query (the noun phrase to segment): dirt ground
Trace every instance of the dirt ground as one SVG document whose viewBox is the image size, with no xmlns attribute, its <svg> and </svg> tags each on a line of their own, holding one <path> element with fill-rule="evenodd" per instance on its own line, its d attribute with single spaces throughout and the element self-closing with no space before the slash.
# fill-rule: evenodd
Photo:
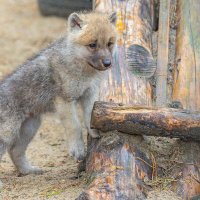
<svg viewBox="0 0 200 200">
<path fill-rule="evenodd" d="M 83 189 L 84 177 L 74 180 L 71 178 L 76 175 L 77 167 L 77 163 L 67 155 L 64 132 L 59 120 L 54 116 L 49 116 L 44 119 L 41 127 L 28 149 L 27 155 L 32 164 L 39 166 L 46 171 L 43 175 L 31 175 L 19 177 L 9 157 L 5 155 L 1 164 L 0 165 L 0 179 L 4 182 L 4 187 L 2 191 L 0 191 L 0 199 L 7 200 L 40 200 L 44 199 L 71 200 L 75 199 Z M 39 13 L 36 0 L 6 0 L 0 0 L 0 67 L 0 79 L 13 70 L 18 65 L 24 62 L 26 59 L 46 46 L 65 32 L 66 24 L 66 20 L 54 17 L 42 17 Z M 69 126 L 69 133 L 70 131 L 70 124 Z"/>
</svg>

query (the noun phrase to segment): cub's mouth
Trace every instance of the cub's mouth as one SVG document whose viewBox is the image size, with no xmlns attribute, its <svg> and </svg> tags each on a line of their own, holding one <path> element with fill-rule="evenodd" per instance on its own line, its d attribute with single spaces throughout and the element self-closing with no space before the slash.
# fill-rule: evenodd
<svg viewBox="0 0 200 200">
<path fill-rule="evenodd" d="M 108 69 L 113 65 L 109 64 L 111 65 L 105 65 L 101 62 L 100 61 L 98 66 L 96 66 L 93 64 L 89 62 L 87 62 L 89 66 L 90 66 L 95 69 L 100 71 L 104 71 Z"/>
</svg>

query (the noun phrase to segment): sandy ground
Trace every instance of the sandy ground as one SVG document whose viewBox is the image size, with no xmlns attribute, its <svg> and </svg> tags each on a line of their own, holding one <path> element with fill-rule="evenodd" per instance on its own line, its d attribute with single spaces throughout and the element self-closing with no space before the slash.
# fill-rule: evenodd
<svg viewBox="0 0 200 200">
<path fill-rule="evenodd" d="M 43 175 L 31 175 L 19 177 L 15 169 L 8 156 L 9 155 L 5 155 L 0 166 L 0 178 L 4 183 L 4 187 L 0 194 L 0 199 L 7 200 L 38 200 L 42 199 L 73 200 L 76 198 L 83 189 L 84 177 L 74 180 L 71 178 L 76 175 L 77 167 L 77 163 L 67 155 L 64 132 L 59 120 L 54 116 L 46 116 L 42 125 L 36 136 L 29 147 L 27 154 L 32 164 L 37 165 L 46 171 Z M 43 18 L 39 13 L 36 0 L 0 0 L 0 77 L 1 79 L 7 74 L 11 72 L 18 65 L 25 61 L 26 59 L 46 46 L 64 33 L 66 26 L 66 20 L 54 17 Z"/>
</svg>

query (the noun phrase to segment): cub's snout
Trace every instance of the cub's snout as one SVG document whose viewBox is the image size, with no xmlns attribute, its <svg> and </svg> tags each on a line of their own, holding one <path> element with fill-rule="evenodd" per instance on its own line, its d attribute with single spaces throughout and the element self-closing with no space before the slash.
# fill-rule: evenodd
<svg viewBox="0 0 200 200">
<path fill-rule="evenodd" d="M 109 47 L 107 43 L 107 47 L 105 47 L 101 49 L 101 47 L 99 43 L 99 48 L 93 49 L 92 51 L 90 50 L 89 49 L 90 53 L 89 51 L 90 56 L 88 57 L 88 61 L 92 67 L 100 71 L 103 71 L 109 69 L 112 65 L 112 55 L 113 47 Z M 113 44 L 114 46 L 114 43 Z"/>
</svg>

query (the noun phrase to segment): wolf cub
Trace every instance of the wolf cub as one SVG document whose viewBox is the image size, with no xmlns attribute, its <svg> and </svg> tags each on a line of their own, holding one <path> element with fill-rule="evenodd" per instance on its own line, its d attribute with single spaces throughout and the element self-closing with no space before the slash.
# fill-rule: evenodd
<svg viewBox="0 0 200 200">
<path fill-rule="evenodd" d="M 42 172 L 39 168 L 30 165 L 25 154 L 28 145 L 33 138 L 39 128 L 41 115 L 48 112 L 58 112 L 66 131 L 68 130 L 66 121 L 70 121 L 73 128 L 68 141 L 68 148 L 70 155 L 74 156 L 76 160 L 82 160 L 84 156 L 84 145 L 81 127 L 77 114 L 76 106 L 79 101 L 83 109 L 85 124 L 89 134 L 93 137 L 98 137 L 97 130 L 90 130 L 90 123 L 91 113 L 94 101 L 98 100 L 99 86 L 101 81 L 104 77 L 112 64 L 112 54 L 116 39 L 116 32 L 115 28 L 116 16 L 115 12 L 110 15 L 93 12 L 89 13 L 74 13 L 69 16 L 67 32 L 66 36 L 58 40 L 50 46 L 42 51 L 37 55 L 20 66 L 10 75 L 1 82 L 0 87 L 0 159 L 7 149 L 11 158 L 18 171 L 22 174 L 26 174 L 33 173 L 37 174 Z M 68 111 L 68 119 L 65 118 Z M 61 102 L 63 106 L 58 106 Z"/>
</svg>

